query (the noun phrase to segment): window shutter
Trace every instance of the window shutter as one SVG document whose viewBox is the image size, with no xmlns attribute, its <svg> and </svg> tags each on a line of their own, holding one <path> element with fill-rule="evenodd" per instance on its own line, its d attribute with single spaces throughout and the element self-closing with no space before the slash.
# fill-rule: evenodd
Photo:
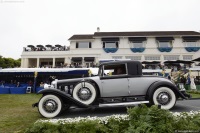
<svg viewBox="0 0 200 133">
<path fill-rule="evenodd" d="M 120 47 L 118 46 L 118 42 L 116 42 L 116 48 Z"/>
<path fill-rule="evenodd" d="M 89 42 L 89 48 L 91 48 L 91 42 Z"/>
<path fill-rule="evenodd" d="M 103 48 L 105 48 L 105 42 L 103 42 Z"/>
<path fill-rule="evenodd" d="M 78 48 L 78 42 L 76 42 L 76 48 Z"/>
</svg>

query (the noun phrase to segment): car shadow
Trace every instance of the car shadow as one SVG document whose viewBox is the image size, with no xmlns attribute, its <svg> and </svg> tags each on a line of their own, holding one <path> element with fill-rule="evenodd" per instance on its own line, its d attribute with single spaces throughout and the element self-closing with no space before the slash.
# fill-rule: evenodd
<svg viewBox="0 0 200 133">
<path fill-rule="evenodd" d="M 88 116 L 93 117 L 98 116 L 96 117 L 101 117 L 108 116 L 116 114 L 127 114 L 127 107 L 103 107 L 99 108 L 78 108 L 70 109 L 65 111 L 57 117 L 55 117 L 56 119 L 63 118 L 69 118 L 82 117 L 86 117 Z M 181 101 L 177 101 L 176 105 L 169 111 L 173 112 L 185 112 L 196 111 L 200 110 L 200 104 L 199 100 L 185 100 Z"/>
<path fill-rule="evenodd" d="M 83 117 L 88 117 L 86 116 L 94 117 L 96 116 L 101 117 L 113 115 L 122 114 L 127 114 L 127 108 L 125 107 L 108 107 L 104 108 L 103 107 L 99 108 L 80 108 L 70 109 L 63 112 L 57 117 L 55 118 L 68 118 Z"/>
</svg>

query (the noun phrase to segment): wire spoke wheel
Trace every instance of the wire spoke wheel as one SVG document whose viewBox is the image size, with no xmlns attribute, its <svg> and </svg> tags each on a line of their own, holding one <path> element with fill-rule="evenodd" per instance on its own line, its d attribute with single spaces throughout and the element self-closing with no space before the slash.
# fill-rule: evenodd
<svg viewBox="0 0 200 133">
<path fill-rule="evenodd" d="M 174 106 L 176 102 L 176 98 L 175 94 L 170 88 L 166 87 L 159 87 L 161 88 L 157 88 L 154 93 L 153 96 L 153 103 L 156 105 L 161 105 L 161 108 L 164 109 L 170 109 Z"/>
<path fill-rule="evenodd" d="M 47 118 L 51 118 L 56 116 L 61 112 L 62 108 L 62 102 L 60 98 L 54 95 L 47 95 L 43 96 L 40 100 L 38 105 L 38 109 L 41 115 Z"/>
</svg>

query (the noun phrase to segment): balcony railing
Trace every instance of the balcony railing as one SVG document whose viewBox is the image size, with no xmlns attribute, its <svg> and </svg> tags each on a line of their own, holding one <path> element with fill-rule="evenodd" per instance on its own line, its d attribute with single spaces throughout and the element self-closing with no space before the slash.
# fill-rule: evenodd
<svg viewBox="0 0 200 133">
<path fill-rule="evenodd" d="M 185 47 L 186 51 L 191 52 L 197 52 L 200 48 L 200 47 Z"/>
<path fill-rule="evenodd" d="M 158 47 L 157 49 L 161 52 L 170 52 L 172 49 L 172 47 Z"/>
<path fill-rule="evenodd" d="M 119 48 L 103 48 L 106 53 L 115 53 L 118 49 Z"/>
<path fill-rule="evenodd" d="M 141 52 L 139 53 L 144 52 L 145 48 L 130 48 L 132 52 L 136 53 L 137 52 Z"/>
</svg>

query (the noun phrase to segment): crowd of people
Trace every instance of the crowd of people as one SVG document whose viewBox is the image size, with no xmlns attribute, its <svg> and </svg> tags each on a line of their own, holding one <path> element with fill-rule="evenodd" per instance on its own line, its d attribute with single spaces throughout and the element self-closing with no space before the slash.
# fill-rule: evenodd
<svg viewBox="0 0 200 133">
<path fill-rule="evenodd" d="M 69 51 L 70 49 L 71 48 L 64 46 L 60 46 L 62 47 L 24 47 L 24 51 Z"/>
<path fill-rule="evenodd" d="M 173 77 L 173 72 L 174 74 L 173 68 L 171 72 L 168 76 L 168 79 L 171 80 L 171 81 L 176 83 L 179 88 L 184 88 L 185 85 L 191 86 L 189 88 L 192 90 L 196 90 L 197 88 L 196 89 L 196 84 L 200 84 L 199 79 L 193 75 L 191 75 L 189 71 L 187 72 L 176 71 L 176 72 L 178 75 L 175 81 L 175 77 Z"/>
</svg>

